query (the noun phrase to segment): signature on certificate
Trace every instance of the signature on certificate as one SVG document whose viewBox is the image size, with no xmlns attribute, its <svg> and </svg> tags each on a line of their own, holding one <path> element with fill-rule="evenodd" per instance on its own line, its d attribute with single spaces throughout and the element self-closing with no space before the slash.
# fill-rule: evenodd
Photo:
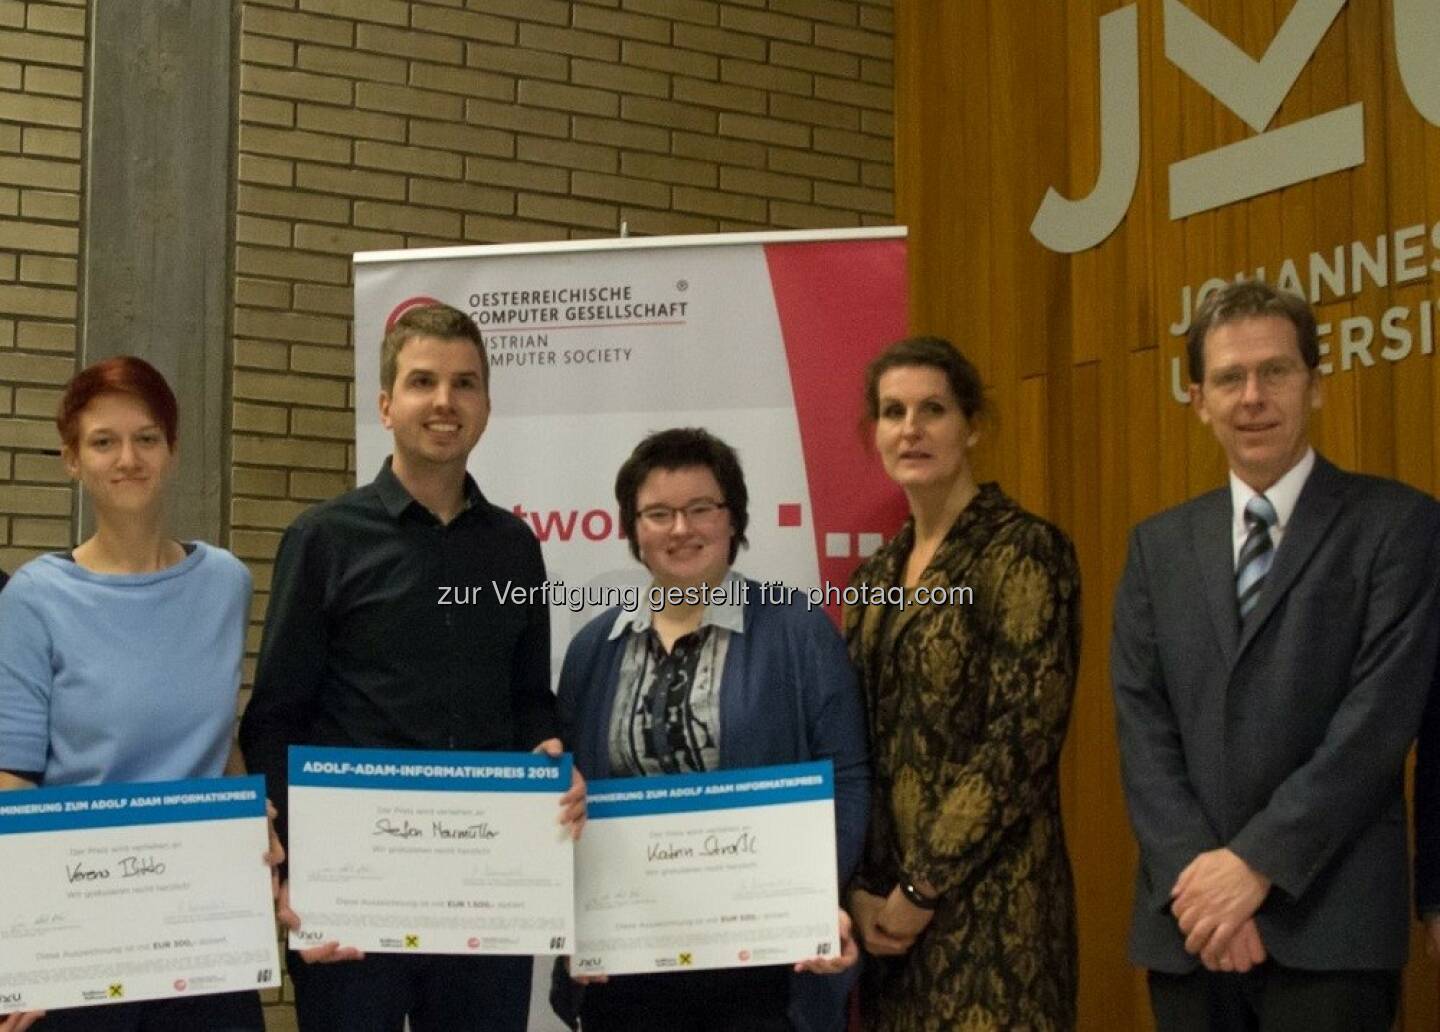
<svg viewBox="0 0 1440 1032">
<path fill-rule="evenodd" d="M 136 856 L 122 857 L 113 867 L 100 866 L 96 867 L 88 866 L 82 861 L 66 865 L 67 881 L 71 884 L 78 882 L 92 882 L 109 880 L 116 872 L 121 879 L 163 875 L 168 866 L 152 856 Z"/>
</svg>

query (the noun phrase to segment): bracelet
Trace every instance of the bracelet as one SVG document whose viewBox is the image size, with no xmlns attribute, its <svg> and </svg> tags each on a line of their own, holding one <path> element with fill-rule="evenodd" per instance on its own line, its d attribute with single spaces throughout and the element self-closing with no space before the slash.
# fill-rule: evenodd
<svg viewBox="0 0 1440 1032">
<path fill-rule="evenodd" d="M 902 895 L 914 906 L 925 911 L 933 911 L 938 907 L 939 897 L 927 896 L 920 891 L 908 877 L 902 876 L 898 884 Z"/>
</svg>

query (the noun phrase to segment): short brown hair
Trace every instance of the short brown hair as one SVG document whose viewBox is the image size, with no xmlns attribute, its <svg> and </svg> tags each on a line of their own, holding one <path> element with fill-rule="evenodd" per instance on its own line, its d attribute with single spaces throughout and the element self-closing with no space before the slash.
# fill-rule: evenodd
<svg viewBox="0 0 1440 1032">
<path fill-rule="evenodd" d="M 918 336 L 901 340 L 891 344 L 868 364 L 865 374 L 865 408 L 867 419 L 873 423 L 879 418 L 878 383 L 883 374 L 895 368 L 920 366 L 935 368 L 942 372 L 967 421 L 989 414 L 983 381 L 976 366 L 946 339 L 932 336 Z"/>
<path fill-rule="evenodd" d="M 380 386 L 387 392 L 392 391 L 397 373 L 399 355 L 405 344 L 416 337 L 431 337 L 443 340 L 463 340 L 471 342 L 478 352 L 481 360 L 483 386 L 488 390 L 488 357 L 478 325 L 465 313 L 446 304 L 418 305 L 403 312 L 388 328 L 382 341 L 380 367 Z"/>
<path fill-rule="evenodd" d="M 163 375 L 148 362 L 136 356 L 119 355 L 96 362 L 75 375 L 66 386 L 57 407 L 56 422 L 63 446 L 73 450 L 78 444 L 80 415 L 96 397 L 109 393 L 124 394 L 134 397 L 146 407 L 155 423 L 163 430 L 169 447 L 173 450 L 177 440 L 178 408 L 175 396 Z"/>
<path fill-rule="evenodd" d="M 737 453 L 731 446 L 703 428 L 674 428 L 652 433 L 640 441 L 618 471 L 615 484 L 615 494 L 620 512 L 620 520 L 632 554 L 639 561 L 641 557 L 636 532 L 639 489 L 651 472 L 658 469 L 669 471 L 699 467 L 708 469 L 714 476 L 721 490 L 734 534 L 731 541 L 728 561 L 733 564 L 740 547 L 748 544 L 745 533 L 748 525 L 748 492 Z"/>
<path fill-rule="evenodd" d="M 1232 283 L 1207 295 L 1196 311 L 1187 336 L 1187 358 L 1191 382 L 1201 384 L 1204 377 L 1204 341 L 1209 332 L 1231 322 L 1247 318 L 1276 317 L 1288 320 L 1295 327 L 1300 354 L 1307 368 L 1314 370 L 1319 366 L 1320 356 L 1316 320 L 1310 304 L 1302 297 L 1276 288 L 1260 280 L 1251 279 Z"/>
</svg>

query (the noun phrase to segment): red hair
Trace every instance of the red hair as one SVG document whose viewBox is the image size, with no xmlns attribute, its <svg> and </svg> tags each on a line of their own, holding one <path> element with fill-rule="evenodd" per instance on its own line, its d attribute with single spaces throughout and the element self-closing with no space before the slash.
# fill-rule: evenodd
<svg viewBox="0 0 1440 1032">
<path fill-rule="evenodd" d="M 60 400 L 56 416 L 56 423 L 63 445 L 74 450 L 78 442 L 80 415 L 94 398 L 107 393 L 119 393 L 133 396 L 146 406 L 155 422 L 163 429 L 169 446 L 173 449 L 177 439 L 178 408 L 175 396 L 163 375 L 145 360 L 134 356 L 122 355 L 105 359 L 88 366 L 69 381 Z"/>
</svg>

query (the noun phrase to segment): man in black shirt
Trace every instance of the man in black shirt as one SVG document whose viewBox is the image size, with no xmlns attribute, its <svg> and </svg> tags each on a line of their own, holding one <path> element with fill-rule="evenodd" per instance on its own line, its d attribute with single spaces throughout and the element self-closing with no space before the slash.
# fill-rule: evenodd
<svg viewBox="0 0 1440 1032">
<path fill-rule="evenodd" d="M 279 829 L 286 834 L 287 749 L 292 744 L 444 750 L 542 750 L 555 756 L 561 749 L 549 671 L 549 610 L 538 592 L 532 605 L 501 605 L 491 584 L 530 587 L 546 580 L 538 543 L 514 514 L 488 503 L 464 467 L 489 418 L 488 368 L 478 328 L 465 314 L 446 305 L 409 309 L 387 332 L 382 348 L 380 414 L 395 443 L 392 455 L 373 482 L 305 512 L 286 531 L 278 551 L 253 696 L 241 722 L 240 741 L 250 771 L 265 774 L 269 793 L 280 809 Z M 362 956 L 355 949 L 329 943 L 289 957 L 301 1032 L 399 1032 L 408 1014 L 414 1029 L 524 1031 L 529 1013 L 530 957 Z M 583 782 L 562 800 L 562 818 L 577 829 L 583 818 Z M 469 605 L 444 604 L 462 586 Z M 288 886 L 282 889 L 282 918 L 289 919 Z"/>
</svg>

